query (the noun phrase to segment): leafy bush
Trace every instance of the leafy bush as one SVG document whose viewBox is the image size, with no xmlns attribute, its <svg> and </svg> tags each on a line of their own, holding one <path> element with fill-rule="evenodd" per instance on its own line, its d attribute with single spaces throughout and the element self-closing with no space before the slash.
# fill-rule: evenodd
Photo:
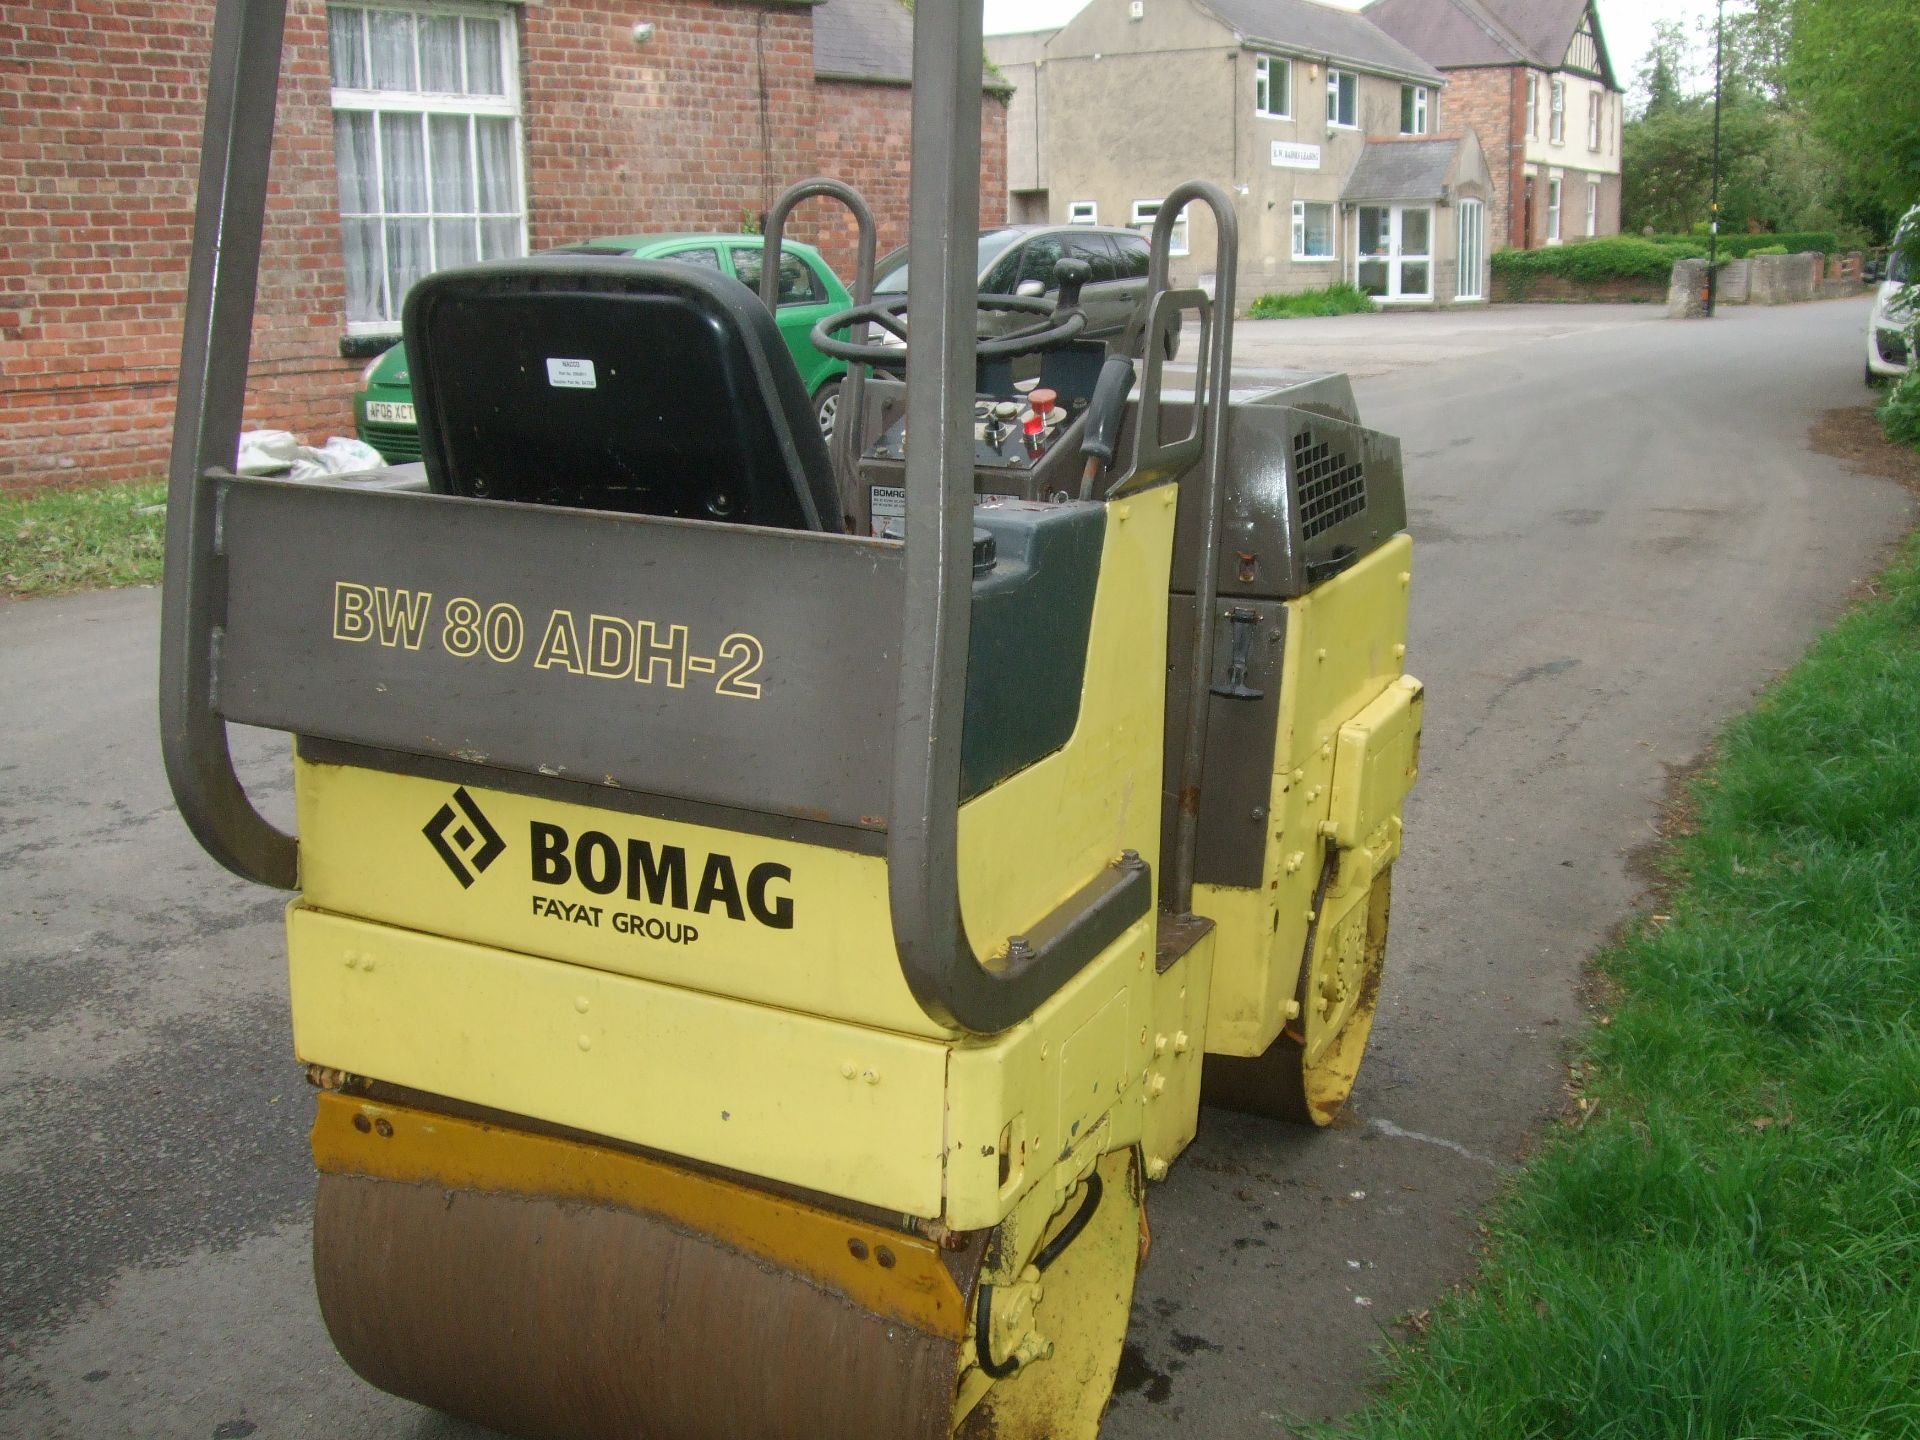
<svg viewBox="0 0 1920 1440">
<path fill-rule="evenodd" d="M 1549 274 L 1573 281 L 1597 282 L 1624 278 L 1665 282 L 1677 258 L 1705 255 L 1704 246 L 1676 236 L 1653 240 L 1615 235 L 1572 244 L 1529 250 L 1501 250 L 1490 257 L 1493 274 L 1523 283 L 1529 277 Z"/>
<path fill-rule="evenodd" d="M 1787 255 L 1789 252 L 1783 244 L 1757 248 L 1746 252 L 1745 258 L 1760 256 Z"/>
<path fill-rule="evenodd" d="M 1324 288 L 1291 293 L 1270 292 L 1257 298 L 1247 311 L 1250 318 L 1302 318 L 1371 312 L 1376 308 L 1373 299 L 1350 283 L 1340 282 Z"/>
<path fill-rule="evenodd" d="M 1877 414 L 1889 438 L 1895 442 L 1920 449 L 1920 368 L 1910 368 L 1908 373 L 1896 382 Z"/>
</svg>

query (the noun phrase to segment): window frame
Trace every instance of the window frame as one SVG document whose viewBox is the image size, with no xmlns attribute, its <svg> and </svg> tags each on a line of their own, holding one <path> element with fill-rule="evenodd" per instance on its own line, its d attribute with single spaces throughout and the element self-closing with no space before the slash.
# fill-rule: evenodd
<svg viewBox="0 0 1920 1440">
<path fill-rule="evenodd" d="M 1526 121 L 1526 134 L 1529 139 L 1538 139 L 1538 96 L 1539 76 L 1529 70 L 1527 78 Z"/>
<path fill-rule="evenodd" d="M 1585 222 L 1585 235 L 1589 238 L 1597 237 L 1597 227 L 1598 200 L 1600 189 L 1599 181 L 1590 179 L 1587 183 L 1587 200 Z"/>
<path fill-rule="evenodd" d="M 1431 94 L 1427 86 L 1403 82 L 1401 89 L 1401 123 L 1400 134 L 1404 136 L 1424 136 L 1429 133 Z"/>
<path fill-rule="evenodd" d="M 1459 203 L 1456 213 L 1455 301 L 1484 301 L 1486 297 L 1484 275 L 1486 260 L 1485 240 L 1487 207 L 1483 201 L 1474 197 L 1463 197 Z M 1470 287 L 1464 278 L 1471 274 Z"/>
<path fill-rule="evenodd" d="M 1328 100 L 1328 129 L 1359 129 L 1358 72 L 1329 66 L 1327 70 Z M 1339 120 L 1341 81 L 1351 81 L 1352 120 Z"/>
<path fill-rule="evenodd" d="M 1337 254 L 1336 225 L 1337 221 L 1336 206 L 1331 202 L 1318 202 L 1296 199 L 1291 204 L 1291 258 L 1295 263 L 1310 264 L 1337 264 L 1339 259 Z M 1326 240 L 1328 249 L 1325 254 L 1310 254 L 1302 247 L 1306 234 L 1306 210 L 1310 205 L 1327 211 Z"/>
<path fill-rule="evenodd" d="M 1291 74 L 1292 60 L 1286 56 L 1262 54 L 1255 56 L 1254 70 L 1255 90 L 1254 111 L 1255 117 L 1287 120 L 1293 119 Z M 1282 76 L 1283 102 L 1284 108 L 1276 109 L 1271 107 L 1273 88 L 1273 74 L 1276 63 Z"/>
<path fill-rule="evenodd" d="M 1066 223 L 1070 225 L 1083 225 L 1090 226 L 1099 224 L 1097 201 L 1082 200 L 1068 202 Z"/>
<path fill-rule="evenodd" d="M 1557 146 L 1565 144 L 1565 113 L 1566 85 L 1564 80 L 1554 78 L 1549 81 L 1549 143 Z"/>
<path fill-rule="evenodd" d="M 372 88 L 370 72 L 366 88 L 334 85 L 329 40 L 329 140 L 338 133 L 334 117 L 340 113 L 421 115 L 426 154 L 424 172 L 431 207 L 432 174 L 431 139 L 425 135 L 425 120 L 437 114 L 508 120 L 512 126 L 512 179 L 518 204 L 517 219 L 518 256 L 529 253 L 529 215 L 524 108 L 520 71 L 519 6 L 505 0 L 331 0 L 321 10 L 330 36 L 334 11 L 397 12 L 419 18 L 455 18 L 493 21 L 500 35 L 502 93 L 498 95 Z M 388 212 L 385 207 L 384 160 L 376 137 L 373 186 L 382 206 L 377 212 L 345 211 L 337 157 L 328 157 L 333 172 L 335 213 L 343 229 L 347 219 L 380 221 L 381 302 L 393 319 L 344 321 L 347 337 L 397 337 L 402 329 L 399 314 L 403 298 L 388 294 L 391 284 L 386 221 L 414 212 Z M 443 267 L 432 263 L 438 244 L 433 232 L 432 208 L 419 218 L 427 220 L 429 274 Z M 344 233 L 340 237 L 343 274 L 347 263 Z M 508 213 L 474 211 L 475 220 Z M 470 155 L 476 184 L 479 168 Z"/>
<path fill-rule="evenodd" d="M 1547 180 L 1547 205 L 1546 210 L 1547 228 L 1546 243 L 1552 245 L 1562 243 L 1562 218 L 1563 182 L 1561 177 L 1549 176 Z"/>
<path fill-rule="evenodd" d="M 1150 249 L 1152 230 L 1164 198 L 1135 201 L 1131 202 L 1129 228 L 1147 236 Z M 1170 257 L 1187 256 L 1190 252 L 1189 223 L 1184 212 L 1174 221 L 1170 229 L 1168 253 Z"/>
<path fill-rule="evenodd" d="M 1592 89 L 1589 93 L 1588 146 L 1591 153 L 1600 153 L 1602 144 L 1602 94 L 1598 91 Z"/>
</svg>

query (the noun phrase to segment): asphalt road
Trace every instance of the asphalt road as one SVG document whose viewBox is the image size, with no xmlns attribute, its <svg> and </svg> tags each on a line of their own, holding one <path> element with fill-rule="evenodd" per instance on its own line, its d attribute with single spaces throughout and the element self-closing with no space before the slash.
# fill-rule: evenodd
<svg viewBox="0 0 1920 1440">
<path fill-rule="evenodd" d="M 1628 855 L 1649 839 L 1666 779 L 1833 615 L 1912 517 L 1909 497 L 1806 450 L 1807 427 L 1822 408 L 1856 403 L 1865 303 L 1846 301 L 1670 324 L 1638 309 L 1537 309 L 1243 325 L 1241 385 L 1287 368 L 1354 366 L 1365 419 L 1404 437 L 1417 553 L 1412 667 L 1429 685 L 1422 784 L 1410 808 L 1381 1021 L 1347 1126 L 1318 1135 L 1208 1111 L 1196 1146 L 1150 1199 L 1155 1239 L 1106 1436 L 1130 1440 L 1181 1425 L 1212 1437 L 1284 1436 L 1289 1418 L 1331 1416 L 1363 1399 L 1381 1329 L 1470 1273 L 1477 1207 L 1557 1107 L 1583 960 L 1636 903 Z M 277 897 L 230 880 L 196 849 L 173 812 L 159 768 L 152 696 L 157 595 L 140 591 L 0 605 L 0 1154 L 0 1435 L 44 1437 L 394 1437 L 451 1440 L 480 1433 L 375 1394 L 336 1361 L 317 1319 L 307 1269 L 309 1095 L 291 1061 Z M 288 805 L 283 739 L 245 734 L 236 748 L 270 808 Z"/>
</svg>

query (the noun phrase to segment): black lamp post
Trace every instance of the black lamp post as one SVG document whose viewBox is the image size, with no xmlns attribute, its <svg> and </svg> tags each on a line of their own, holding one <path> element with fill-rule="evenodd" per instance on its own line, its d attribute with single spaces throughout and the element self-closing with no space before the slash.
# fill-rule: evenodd
<svg viewBox="0 0 1920 1440">
<path fill-rule="evenodd" d="M 1724 19 L 1724 0 L 1716 0 L 1715 78 L 1711 175 L 1709 254 L 1705 308 L 1705 315 L 1710 318 L 1714 313 L 1717 294 L 1717 241 L 1719 216 L 1718 191 L 1720 172 L 1720 147 L 1722 72 L 1722 35 Z"/>
</svg>

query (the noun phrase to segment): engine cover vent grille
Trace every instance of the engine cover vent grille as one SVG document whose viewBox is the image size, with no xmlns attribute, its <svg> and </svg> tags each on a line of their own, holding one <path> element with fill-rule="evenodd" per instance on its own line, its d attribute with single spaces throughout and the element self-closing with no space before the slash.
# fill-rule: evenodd
<svg viewBox="0 0 1920 1440">
<path fill-rule="evenodd" d="M 1346 519 L 1364 512 L 1366 505 L 1366 483 L 1361 460 L 1333 453 L 1327 442 L 1317 439 L 1312 429 L 1304 427 L 1295 434 L 1293 443 L 1294 481 L 1303 540 L 1311 540 Z"/>
</svg>

